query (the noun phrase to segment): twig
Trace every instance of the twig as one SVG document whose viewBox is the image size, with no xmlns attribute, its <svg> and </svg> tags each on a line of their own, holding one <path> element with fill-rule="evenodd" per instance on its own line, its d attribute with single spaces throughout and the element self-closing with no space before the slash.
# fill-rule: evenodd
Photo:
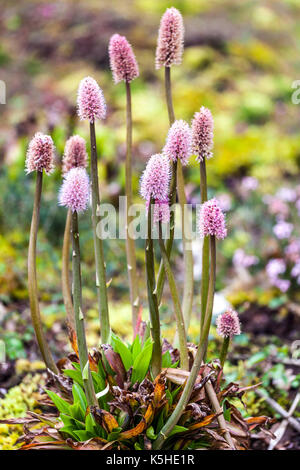
<svg viewBox="0 0 300 470">
<path fill-rule="evenodd" d="M 289 415 L 289 412 L 288 412 L 283 408 L 276 401 L 271 398 L 267 396 L 266 396 L 264 391 L 258 388 L 255 392 L 262 398 L 266 401 L 269 406 L 287 420 L 292 427 L 299 432 L 300 432 L 300 424 L 297 419 L 296 419 Z M 298 400 L 299 402 L 299 397 Z"/>
</svg>

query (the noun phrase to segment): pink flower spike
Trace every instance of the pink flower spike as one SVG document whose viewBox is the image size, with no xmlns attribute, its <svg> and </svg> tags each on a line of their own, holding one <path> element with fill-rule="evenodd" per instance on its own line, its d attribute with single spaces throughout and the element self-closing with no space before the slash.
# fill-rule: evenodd
<svg viewBox="0 0 300 470">
<path fill-rule="evenodd" d="M 78 111 L 78 115 L 81 120 L 89 120 L 92 124 L 96 118 L 101 119 L 105 119 L 106 115 L 106 105 L 102 90 L 94 79 L 90 77 L 85 77 L 80 83 L 78 90 L 77 103 Z"/>
<path fill-rule="evenodd" d="M 170 177 L 170 167 L 168 159 L 165 155 L 161 154 L 156 154 L 151 156 L 143 173 L 141 178 L 140 187 L 140 193 L 144 200 L 148 201 L 152 198 L 159 201 L 164 201 L 168 200 L 169 187 Z"/>
<path fill-rule="evenodd" d="M 180 159 L 183 166 L 187 165 L 189 159 L 192 153 L 192 137 L 191 130 L 187 122 L 180 120 L 176 120 L 173 124 L 169 130 L 165 146 L 162 152 L 171 160 L 176 161 Z"/>
<path fill-rule="evenodd" d="M 65 147 L 64 155 L 63 160 L 63 173 L 66 173 L 75 167 L 80 167 L 87 168 L 88 156 L 86 150 L 86 143 L 84 139 L 78 135 L 74 135 L 67 140 Z"/>
<path fill-rule="evenodd" d="M 114 82 L 117 83 L 123 80 L 128 83 L 130 82 L 139 76 L 139 71 L 137 62 L 131 46 L 125 37 L 118 34 L 114 34 L 111 38 L 109 44 L 109 50 L 110 66 L 112 71 L 113 77 Z"/>
<path fill-rule="evenodd" d="M 204 158 L 208 159 L 212 157 L 213 153 L 211 151 L 213 147 L 213 133 L 214 123 L 212 115 L 209 109 L 202 106 L 200 109 L 200 112 L 195 113 L 192 123 L 192 128 L 193 150 L 199 162 L 203 160 Z"/>
<path fill-rule="evenodd" d="M 76 167 L 78 168 L 73 168 L 64 176 L 64 180 L 62 185 L 60 189 L 59 198 L 59 204 L 68 208 L 72 210 L 72 212 L 82 212 L 87 209 L 88 204 L 90 188 L 88 174 L 84 168 Z"/>
<path fill-rule="evenodd" d="M 202 204 L 199 214 L 198 219 L 198 229 L 201 237 L 210 236 L 214 236 L 218 239 L 223 239 L 227 236 L 227 232 L 224 214 L 223 213 L 217 200 L 214 198 L 209 200 Z"/>
<path fill-rule="evenodd" d="M 184 44 L 184 27 L 181 13 L 176 8 L 172 7 L 167 9 L 163 16 L 162 16 L 159 29 L 156 53 L 156 69 L 163 67 L 170 67 L 174 64 L 179 66 L 181 64 Z"/>
<path fill-rule="evenodd" d="M 241 333 L 239 318 L 237 312 L 232 309 L 227 309 L 223 314 L 219 315 L 216 322 L 217 324 L 217 331 L 218 335 L 225 338 L 225 337 L 229 337 L 231 338 L 235 335 L 240 335 Z"/>
<path fill-rule="evenodd" d="M 30 142 L 28 147 L 25 166 L 26 166 L 26 174 L 36 171 L 42 172 L 44 170 L 46 174 L 50 174 L 54 168 L 54 146 L 52 138 L 48 135 L 45 135 L 39 132 L 34 135 L 34 136 Z"/>
<path fill-rule="evenodd" d="M 162 222 L 163 223 L 168 223 L 170 219 L 170 211 L 169 204 L 168 200 L 164 201 L 162 201 L 156 200 L 154 206 L 153 215 L 153 219 L 154 223 Z"/>
</svg>

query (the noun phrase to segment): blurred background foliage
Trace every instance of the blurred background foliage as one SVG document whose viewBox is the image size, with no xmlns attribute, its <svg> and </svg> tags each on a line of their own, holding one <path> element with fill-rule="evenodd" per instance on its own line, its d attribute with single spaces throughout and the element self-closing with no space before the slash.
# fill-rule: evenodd
<svg viewBox="0 0 300 470">
<path fill-rule="evenodd" d="M 105 122 L 97 124 L 97 139 L 100 152 L 100 179 L 102 198 L 118 206 L 118 196 L 124 194 L 125 126 L 125 92 L 123 84 L 114 86 L 109 68 L 107 48 L 110 36 L 116 32 L 126 35 L 133 46 L 140 68 L 140 77 L 132 83 L 134 130 L 134 185 L 136 202 L 140 201 L 138 192 L 139 178 L 149 156 L 161 150 L 168 128 L 168 122 L 164 96 L 162 71 L 155 71 L 154 62 L 157 32 L 160 17 L 167 7 L 175 6 L 183 13 L 186 32 L 183 65 L 172 69 L 174 103 L 177 118 L 190 120 L 203 104 L 211 109 L 215 120 L 215 137 L 214 158 L 208 162 L 208 179 L 211 195 L 221 196 L 228 211 L 229 238 L 220 245 L 218 289 L 223 290 L 228 300 L 243 309 L 254 302 L 276 310 L 286 305 L 287 295 L 269 283 L 264 269 L 270 258 L 278 257 L 283 248 L 272 232 L 274 220 L 263 202 L 264 195 L 275 194 L 280 185 L 296 188 L 300 162 L 299 141 L 300 114 L 298 106 L 292 104 L 292 83 L 299 75 L 300 21 L 300 4 L 295 0 L 244 1 L 234 0 L 180 0 L 168 1 L 130 0 L 126 1 L 90 0 L 83 2 L 68 0 L 50 2 L 21 0 L 17 3 L 3 0 L 0 15 L 0 77 L 7 86 L 7 104 L 1 106 L 0 129 L 0 287 L 2 331 L 12 340 L 17 341 L 13 319 L 18 319 L 23 343 L 29 335 L 26 280 L 26 261 L 29 225 L 31 216 L 34 178 L 24 174 L 24 162 L 28 141 L 38 129 L 52 135 L 56 148 L 57 168 L 53 176 L 45 178 L 38 250 L 39 284 L 45 324 L 58 332 L 55 340 L 64 341 L 59 327 L 64 316 L 60 286 L 60 253 L 66 212 L 57 206 L 57 191 L 61 181 L 60 165 L 66 139 L 71 133 L 77 133 L 88 139 L 88 126 L 76 119 L 76 93 L 79 82 L 86 74 L 95 77 L 103 89 L 108 107 L 108 116 Z M 108 280 L 113 279 L 109 290 L 113 323 L 121 335 L 130 335 L 130 326 L 124 241 L 112 240 L 105 243 Z M 99 331 L 94 294 L 93 250 L 89 214 L 81 217 L 84 293 L 85 305 L 92 323 L 90 342 L 97 341 Z M 199 203 L 199 169 L 193 158 L 186 172 L 188 201 L 194 204 Z M 259 259 L 247 270 L 245 283 L 235 284 L 241 277 L 232 261 L 238 248 Z M 174 327 L 168 301 L 163 307 L 165 334 L 172 339 Z M 192 340 L 198 335 L 199 288 L 196 284 Z M 143 241 L 138 241 L 138 252 L 142 289 L 144 288 Z M 199 281 L 200 246 L 195 245 L 195 278 Z M 295 238 L 299 237 L 298 213 L 291 212 Z M 257 184 L 255 191 L 247 189 L 243 182 L 250 176 Z M 182 259 L 176 262 L 178 281 L 182 284 Z M 297 301 L 297 284 L 289 289 L 290 298 Z M 177 251 L 181 253 L 181 244 L 177 242 Z M 143 291 L 143 302 L 146 307 L 146 295 Z M 222 299 L 220 309 L 226 304 Z"/>
</svg>

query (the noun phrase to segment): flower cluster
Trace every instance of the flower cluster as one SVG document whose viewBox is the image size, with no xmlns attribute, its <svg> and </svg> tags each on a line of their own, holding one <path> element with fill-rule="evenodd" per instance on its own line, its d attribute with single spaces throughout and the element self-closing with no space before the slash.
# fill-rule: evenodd
<svg viewBox="0 0 300 470">
<path fill-rule="evenodd" d="M 78 90 L 77 103 L 78 111 L 78 115 L 81 120 L 87 120 L 93 123 L 96 118 L 101 119 L 105 119 L 106 115 L 106 105 L 102 90 L 97 83 L 92 77 L 85 77 L 80 83 Z"/>
<path fill-rule="evenodd" d="M 217 324 L 217 331 L 218 335 L 225 338 L 226 337 L 232 338 L 235 335 L 239 335 L 241 332 L 239 318 L 237 312 L 232 309 L 227 309 L 223 314 L 219 315 L 216 322 Z"/>
<path fill-rule="evenodd" d="M 63 183 L 60 189 L 59 198 L 59 204 L 68 208 L 73 212 L 83 212 L 87 207 L 89 199 L 89 194 L 90 190 L 89 179 L 88 175 L 85 169 L 80 167 L 76 168 L 72 168 L 69 172 L 64 175 Z"/>
<path fill-rule="evenodd" d="M 131 46 L 125 37 L 118 34 L 115 34 L 110 38 L 109 49 L 110 66 L 112 71 L 114 82 L 117 83 L 121 81 L 130 82 L 139 76 L 139 72 L 138 65 L 134 54 Z"/>
<path fill-rule="evenodd" d="M 162 67 L 169 67 L 174 64 L 177 65 L 181 64 L 182 60 L 184 36 L 184 28 L 182 16 L 176 8 L 172 7 L 167 9 L 161 19 L 156 52 L 156 68 L 158 69 Z"/>
<path fill-rule="evenodd" d="M 217 200 L 214 198 L 209 200 L 202 204 L 198 217 L 198 230 L 201 237 L 210 236 L 214 236 L 218 239 L 223 239 L 227 236 L 227 232 L 224 214 L 223 213 Z"/>
<path fill-rule="evenodd" d="M 171 160 L 176 161 L 180 159 L 183 166 L 187 165 L 189 159 L 192 153 L 192 137 L 191 130 L 187 122 L 180 120 L 176 120 L 173 124 L 169 130 L 165 146 L 164 145 L 163 153 Z"/>
<path fill-rule="evenodd" d="M 204 158 L 208 159 L 213 156 L 212 150 L 213 146 L 213 135 L 214 123 L 212 115 L 209 109 L 202 106 L 200 109 L 200 111 L 195 113 L 192 123 L 192 139 L 193 151 L 197 158 L 197 160 L 201 162 Z"/>
<path fill-rule="evenodd" d="M 152 198 L 156 200 L 163 201 L 169 200 L 168 199 L 170 176 L 170 167 L 169 162 L 166 156 L 162 154 L 156 154 L 151 156 L 143 173 L 141 179 L 140 191 L 142 196 L 144 200 L 148 201 Z"/>
<path fill-rule="evenodd" d="M 271 259 L 268 263 L 266 267 L 266 271 L 269 278 L 270 283 L 275 287 L 279 288 L 282 292 L 286 292 L 289 289 L 290 285 L 290 281 L 287 279 L 283 279 L 279 277 L 281 275 L 285 273 L 286 269 L 286 264 L 284 260 L 282 259 Z"/>
<path fill-rule="evenodd" d="M 63 168 L 62 166 L 63 173 L 66 173 L 75 167 L 80 167 L 87 168 L 88 156 L 86 150 L 86 143 L 84 139 L 78 135 L 74 135 L 67 140 L 65 147 L 63 161 Z"/>
<path fill-rule="evenodd" d="M 45 135 L 38 131 L 34 136 L 30 142 L 27 152 L 26 161 L 26 174 L 36 171 L 42 172 L 43 170 L 47 174 L 51 173 L 54 167 L 53 160 L 54 162 L 54 145 L 52 139 L 49 135 Z"/>
</svg>

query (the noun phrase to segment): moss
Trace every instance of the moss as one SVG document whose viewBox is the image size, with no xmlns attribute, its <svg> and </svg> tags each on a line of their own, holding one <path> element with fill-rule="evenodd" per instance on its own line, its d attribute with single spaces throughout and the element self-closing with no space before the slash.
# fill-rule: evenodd
<svg viewBox="0 0 300 470">
<path fill-rule="evenodd" d="M 42 375 L 38 374 L 33 375 L 30 374 L 26 375 L 21 384 L 10 389 L 5 398 L 0 400 L 0 419 L 10 419 L 16 417 L 21 417 L 25 415 L 28 410 L 33 410 L 36 408 L 37 404 L 35 397 L 35 393 L 38 389 L 38 385 L 43 381 Z M 10 450 L 15 449 L 15 445 L 17 440 L 23 433 L 21 425 L 10 425 L 2 424 L 0 427 L 0 450 Z"/>
</svg>

